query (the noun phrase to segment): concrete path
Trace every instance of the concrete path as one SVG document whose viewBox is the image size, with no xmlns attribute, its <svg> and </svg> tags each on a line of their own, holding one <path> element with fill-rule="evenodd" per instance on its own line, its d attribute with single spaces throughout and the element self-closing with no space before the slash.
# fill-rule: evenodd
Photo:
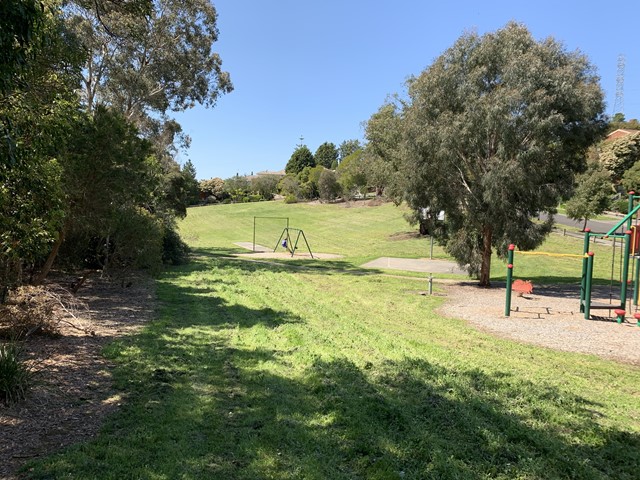
<svg viewBox="0 0 640 480">
<path fill-rule="evenodd" d="M 408 271 L 430 273 L 442 273 L 461 274 L 466 275 L 467 271 L 461 268 L 454 262 L 443 260 L 413 259 L 387 257 L 382 257 L 362 265 L 363 268 L 390 269 Z"/>
</svg>

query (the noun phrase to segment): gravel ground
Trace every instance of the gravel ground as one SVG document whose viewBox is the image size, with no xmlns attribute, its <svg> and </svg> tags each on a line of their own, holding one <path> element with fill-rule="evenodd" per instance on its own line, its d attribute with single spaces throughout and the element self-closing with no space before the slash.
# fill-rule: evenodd
<svg viewBox="0 0 640 480">
<path fill-rule="evenodd" d="M 579 312 L 579 290 L 577 286 L 556 286 L 534 287 L 534 293 L 519 298 L 514 292 L 512 297 L 511 314 L 508 318 L 504 316 L 505 302 L 505 286 L 485 289 L 466 283 L 446 285 L 447 300 L 440 312 L 445 315 L 464 319 L 479 329 L 501 337 L 560 350 L 596 355 L 600 357 L 640 366 L 640 327 L 636 326 L 636 321 L 631 312 L 627 313 L 626 322 L 619 324 L 609 316 L 608 310 L 595 310 L 596 315 L 603 316 L 599 319 L 585 320 L 584 314 Z M 595 294 L 597 301 L 608 303 L 608 287 Z"/>
</svg>

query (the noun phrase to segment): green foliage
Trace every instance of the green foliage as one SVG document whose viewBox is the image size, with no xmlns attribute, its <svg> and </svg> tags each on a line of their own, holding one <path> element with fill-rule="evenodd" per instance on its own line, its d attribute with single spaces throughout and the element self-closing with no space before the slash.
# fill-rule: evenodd
<svg viewBox="0 0 640 480">
<path fill-rule="evenodd" d="M 292 174 L 288 174 L 279 181 L 277 188 L 281 195 L 288 196 L 292 196 L 297 198 L 300 194 L 300 183 L 297 177 Z"/>
<path fill-rule="evenodd" d="M 33 60 L 35 51 L 30 48 L 31 44 L 40 40 L 39 36 L 38 23 L 44 18 L 43 4 L 37 0 L 3 0 L 0 4 L 0 95 L 12 89 L 23 70 L 28 67 L 28 63 Z"/>
<path fill-rule="evenodd" d="M 336 173 L 331 170 L 325 169 L 321 172 L 318 182 L 319 198 L 324 201 L 331 201 L 336 199 L 340 194 L 342 190 L 341 186 L 338 181 Z"/>
<path fill-rule="evenodd" d="M 196 205 L 199 201 L 199 183 L 196 176 L 196 169 L 192 162 L 189 159 L 182 168 L 181 173 L 183 178 L 185 202 L 189 205 Z"/>
<path fill-rule="evenodd" d="M 284 199 L 284 203 L 289 204 L 293 204 L 298 202 L 298 199 L 296 195 L 291 194 L 287 194 Z"/>
<path fill-rule="evenodd" d="M 336 171 L 342 191 L 346 197 L 353 198 L 356 193 L 361 193 L 366 190 L 367 182 L 367 172 L 364 159 L 364 152 L 361 150 L 357 150 L 342 160 L 339 165 Z"/>
<path fill-rule="evenodd" d="M 628 200 L 626 199 L 620 199 L 615 201 L 611 204 L 611 208 L 615 211 L 623 214 L 627 214 L 628 212 Z"/>
<path fill-rule="evenodd" d="M 261 199 L 266 200 L 272 200 L 274 196 L 278 190 L 278 184 L 280 180 L 280 176 L 276 175 L 259 175 L 251 180 L 251 187 L 252 191 L 259 195 Z"/>
<path fill-rule="evenodd" d="M 199 189 L 201 193 L 205 195 L 206 198 L 213 197 L 214 200 L 219 201 L 223 200 L 224 188 L 224 182 L 220 177 L 216 177 L 206 180 L 201 180 L 199 183 Z"/>
<path fill-rule="evenodd" d="M 288 174 L 299 174 L 306 167 L 314 167 L 316 164 L 313 155 L 306 145 L 299 145 L 295 150 L 289 160 L 285 168 L 285 172 Z"/>
<path fill-rule="evenodd" d="M 345 140 L 339 145 L 338 150 L 338 163 L 341 163 L 344 159 L 353 154 L 357 151 L 362 149 L 362 145 L 361 145 L 359 140 L 355 139 L 351 139 L 349 140 Z"/>
<path fill-rule="evenodd" d="M 565 192 L 572 189 L 575 173 L 585 169 L 585 151 L 604 131 L 602 90 L 587 57 L 575 52 L 566 52 L 561 44 L 552 39 L 536 42 L 524 26 L 510 22 L 504 29 L 485 35 L 465 34 L 418 77 L 409 81 L 409 99 L 402 114 L 403 142 L 400 152 L 403 160 L 401 167 L 408 204 L 415 210 L 428 206 L 434 211 L 446 211 L 446 228 L 435 232 L 446 249 L 462 264 L 469 264 L 471 272 L 478 275 L 482 285 L 489 285 L 492 248 L 503 254 L 510 242 L 527 251 L 540 245 L 550 230 L 551 223 L 535 223 L 532 219 L 538 211 L 553 211 Z"/>
<path fill-rule="evenodd" d="M 614 193 L 609 172 L 599 168 L 592 169 L 577 177 L 577 186 L 571 199 L 565 203 L 566 213 L 569 218 L 576 220 L 584 220 L 584 229 L 588 220 L 605 211 L 609 206 L 612 194 Z"/>
<path fill-rule="evenodd" d="M 22 357 L 22 346 L 16 341 L 9 341 L 7 342 L 0 342 L 0 399 L 6 403 L 13 403 L 24 399 L 32 382 L 33 373 Z"/>
<path fill-rule="evenodd" d="M 334 144 L 329 142 L 325 142 L 319 146 L 314 155 L 315 161 L 318 166 L 322 166 L 328 169 L 332 168 L 332 165 L 337 162 L 338 156 L 338 150 Z"/>
<path fill-rule="evenodd" d="M 600 160 L 605 169 L 610 173 L 612 180 L 616 183 L 620 181 L 624 175 L 626 171 L 636 164 L 640 159 L 640 132 L 632 134 L 611 141 L 603 142 L 600 147 Z"/>
<path fill-rule="evenodd" d="M 640 161 L 637 161 L 632 167 L 625 171 L 621 183 L 627 192 L 633 191 L 640 192 Z"/>
<path fill-rule="evenodd" d="M 0 69 L 11 78 L 2 78 L 3 90 L 0 99 L 0 287 L 21 284 L 23 269 L 31 268 L 45 258 L 51 245 L 57 239 L 63 217 L 63 191 L 61 185 L 62 170 L 59 157 L 73 129 L 73 123 L 77 114 L 78 102 L 74 91 L 77 87 L 81 54 L 65 30 L 55 3 L 47 1 L 42 3 L 9 1 L 2 3 L 0 10 L 9 16 L 0 15 L 0 24 L 6 21 L 24 23 L 0 28 L 1 47 L 5 61 L 15 54 L 18 65 L 3 64 Z M 33 18 L 33 7 L 38 10 Z"/>
</svg>

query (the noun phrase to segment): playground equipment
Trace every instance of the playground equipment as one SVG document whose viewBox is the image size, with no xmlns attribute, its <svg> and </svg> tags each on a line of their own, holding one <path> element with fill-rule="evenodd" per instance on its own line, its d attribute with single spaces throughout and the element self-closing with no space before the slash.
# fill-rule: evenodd
<svg viewBox="0 0 640 480">
<path fill-rule="evenodd" d="M 634 260 L 631 270 L 633 289 L 632 303 L 637 312 L 640 278 L 640 223 L 636 221 L 636 225 L 632 225 L 632 220 L 640 210 L 640 203 L 634 206 L 634 202 L 640 198 L 633 192 L 629 192 L 629 203 L 628 214 L 606 233 L 595 233 L 585 228 L 583 255 L 567 254 L 557 254 L 545 252 L 518 252 L 519 255 L 539 255 L 582 258 L 582 269 L 580 295 L 580 312 L 584 314 L 585 319 L 591 319 L 591 310 L 602 309 L 614 312 L 618 323 L 623 323 L 627 311 L 624 307 L 627 303 L 630 265 L 630 259 Z M 590 241 L 598 238 L 611 239 L 613 243 L 613 248 L 610 287 L 610 304 L 599 304 L 592 302 L 592 284 L 595 253 L 589 251 Z M 511 294 L 513 282 L 513 269 L 515 245 L 510 245 L 508 250 L 507 281 L 507 287 L 505 309 L 505 316 L 509 316 L 511 307 Z M 619 239 L 624 244 L 620 260 L 620 299 L 614 303 L 612 296 L 617 243 Z M 640 315 L 636 312 L 634 317 L 640 327 Z M 626 224 L 626 229 L 623 234 L 616 232 Z M 629 305 L 629 311 L 633 308 Z"/>
<path fill-rule="evenodd" d="M 291 255 L 293 257 L 298 247 L 299 240 L 302 238 L 312 259 L 314 258 L 308 242 L 305 235 L 303 230 L 294 228 L 285 227 L 274 249 L 274 253 L 280 245 L 287 250 Z M 291 234 L 293 232 L 295 236 L 295 241 L 293 241 Z"/>
</svg>

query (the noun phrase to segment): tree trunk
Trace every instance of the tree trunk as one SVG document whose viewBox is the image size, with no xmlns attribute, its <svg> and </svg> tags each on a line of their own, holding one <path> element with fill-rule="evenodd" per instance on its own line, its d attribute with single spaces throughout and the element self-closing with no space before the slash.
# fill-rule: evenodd
<svg viewBox="0 0 640 480">
<path fill-rule="evenodd" d="M 32 285 L 40 285 L 44 280 L 48 274 L 57 256 L 60 247 L 64 241 L 66 233 L 66 223 L 61 230 L 57 238 L 47 259 L 40 272 L 36 275 L 32 281 Z"/>
<path fill-rule="evenodd" d="M 584 232 L 586 230 L 587 226 L 588 219 L 589 218 L 585 217 L 583 226 L 582 231 Z"/>
<path fill-rule="evenodd" d="M 490 226 L 484 225 L 482 232 L 483 242 L 482 261 L 480 273 L 480 287 L 490 287 L 490 273 L 492 250 L 492 230 Z"/>
</svg>

